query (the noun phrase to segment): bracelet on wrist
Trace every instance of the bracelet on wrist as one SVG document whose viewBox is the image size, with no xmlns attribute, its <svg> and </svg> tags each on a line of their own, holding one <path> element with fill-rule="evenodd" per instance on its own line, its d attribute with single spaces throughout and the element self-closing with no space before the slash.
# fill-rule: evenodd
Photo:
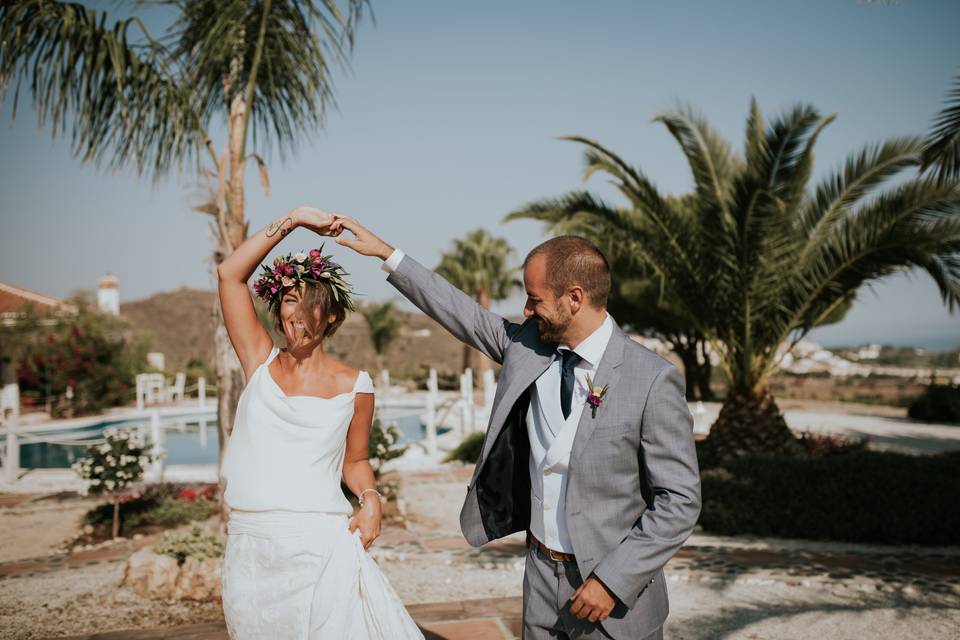
<svg viewBox="0 0 960 640">
<path fill-rule="evenodd" d="M 383 496 L 380 492 L 375 489 L 364 489 L 358 496 L 359 506 L 362 507 L 364 506 L 364 494 L 371 492 L 376 494 L 382 503 Z"/>
</svg>

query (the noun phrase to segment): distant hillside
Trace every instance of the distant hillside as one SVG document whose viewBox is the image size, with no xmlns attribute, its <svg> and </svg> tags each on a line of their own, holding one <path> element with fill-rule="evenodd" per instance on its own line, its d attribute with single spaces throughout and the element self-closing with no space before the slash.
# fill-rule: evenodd
<svg viewBox="0 0 960 640">
<path fill-rule="evenodd" d="M 192 358 L 197 357 L 213 367 L 213 331 L 212 307 L 214 300 L 215 292 L 186 288 L 158 294 L 142 300 L 121 304 L 120 314 L 136 328 L 152 334 L 152 350 L 165 353 L 167 370 L 181 369 Z M 421 313 L 402 313 L 406 317 L 403 333 L 391 346 L 386 355 L 387 367 L 398 375 L 412 375 L 416 370 L 434 367 L 441 373 L 459 373 L 462 361 L 462 345 L 435 322 Z M 352 366 L 373 371 L 375 367 L 375 353 L 367 331 L 367 324 L 360 313 L 350 315 L 329 343 L 327 350 Z"/>
<path fill-rule="evenodd" d="M 146 299 L 120 304 L 120 316 L 130 322 L 135 328 L 149 333 L 152 337 L 152 350 L 165 353 L 166 367 L 170 370 L 182 369 L 191 358 L 198 358 L 213 365 L 213 336 L 214 328 L 212 311 L 215 298 L 214 292 L 183 287 L 171 292 L 158 293 Z"/>
</svg>

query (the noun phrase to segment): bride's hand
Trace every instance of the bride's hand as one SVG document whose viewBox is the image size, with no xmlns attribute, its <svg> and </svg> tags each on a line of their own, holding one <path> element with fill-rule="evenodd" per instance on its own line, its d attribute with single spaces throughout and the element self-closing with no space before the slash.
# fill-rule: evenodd
<svg viewBox="0 0 960 640">
<path fill-rule="evenodd" d="M 359 529 L 361 536 L 361 541 L 365 549 L 369 547 L 373 542 L 381 534 L 381 506 L 379 501 L 370 499 L 366 501 L 357 514 L 350 518 L 348 527 L 351 534 L 355 531 Z"/>
<path fill-rule="evenodd" d="M 340 214 L 334 214 L 335 219 L 331 228 L 338 234 L 345 229 L 353 234 L 355 238 L 351 239 L 347 236 L 339 237 L 335 240 L 339 244 L 349 247 L 362 255 L 378 257 L 384 261 L 392 254 L 393 248 L 377 236 L 363 226 L 354 218 Z"/>
<path fill-rule="evenodd" d="M 338 228 L 334 229 L 332 226 L 335 220 L 335 215 L 313 207 L 301 206 L 296 208 L 290 213 L 296 224 L 309 229 L 320 235 L 327 236 L 339 236 L 343 229 Z"/>
</svg>

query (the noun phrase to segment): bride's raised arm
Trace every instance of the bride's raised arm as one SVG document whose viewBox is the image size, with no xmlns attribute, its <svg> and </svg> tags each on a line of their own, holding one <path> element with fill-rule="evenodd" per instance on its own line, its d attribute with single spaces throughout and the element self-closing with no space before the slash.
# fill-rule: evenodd
<svg viewBox="0 0 960 640">
<path fill-rule="evenodd" d="M 222 312 L 229 337 L 247 377 L 266 359 L 272 346 L 271 338 L 257 317 L 249 287 L 247 283 L 263 260 L 281 239 L 300 226 L 307 227 L 321 235 L 336 235 L 340 232 L 331 232 L 332 215 L 311 207 L 298 207 L 283 215 L 253 234 L 238 247 L 218 267 L 218 288 Z"/>
</svg>

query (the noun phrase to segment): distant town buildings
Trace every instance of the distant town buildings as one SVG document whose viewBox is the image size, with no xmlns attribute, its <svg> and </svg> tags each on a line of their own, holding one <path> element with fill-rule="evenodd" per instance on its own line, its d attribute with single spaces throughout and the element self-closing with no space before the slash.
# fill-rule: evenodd
<svg viewBox="0 0 960 640">
<path fill-rule="evenodd" d="M 35 311 L 39 313 L 47 312 L 56 315 L 75 315 L 77 311 L 76 307 L 57 298 L 36 292 L 7 283 L 0 283 L 0 323 L 4 326 L 13 326 L 19 319 L 23 318 L 30 307 Z"/>
<path fill-rule="evenodd" d="M 879 358 L 881 351 L 881 345 L 877 344 L 872 344 L 870 345 L 859 349 L 857 356 L 858 360 L 870 360 Z"/>
</svg>

